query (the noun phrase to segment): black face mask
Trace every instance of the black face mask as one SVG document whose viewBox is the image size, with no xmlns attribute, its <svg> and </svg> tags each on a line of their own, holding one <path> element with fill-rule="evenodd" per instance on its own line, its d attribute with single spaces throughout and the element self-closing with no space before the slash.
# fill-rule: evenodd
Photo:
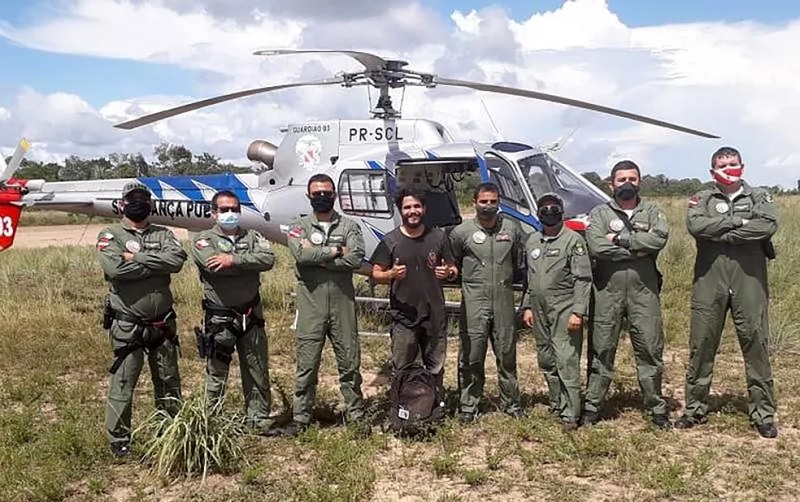
<svg viewBox="0 0 800 502">
<path fill-rule="evenodd" d="M 133 199 L 135 200 L 128 201 L 124 207 L 123 212 L 124 216 L 135 223 L 139 223 L 145 220 L 151 213 L 151 203 L 149 199 Z"/>
<path fill-rule="evenodd" d="M 563 214 L 560 209 L 556 208 L 544 208 L 538 212 L 538 216 L 543 225 L 548 226 L 553 226 L 557 225 L 562 222 Z"/>
<path fill-rule="evenodd" d="M 499 208 L 497 205 L 491 204 L 493 205 L 476 205 L 476 212 L 479 217 L 488 218 L 492 218 L 498 214 Z"/>
<path fill-rule="evenodd" d="M 311 205 L 315 213 L 326 213 L 330 212 L 333 208 L 334 204 L 334 200 L 332 197 L 328 197 L 320 195 L 316 195 L 311 198 Z"/>
<path fill-rule="evenodd" d="M 618 187 L 614 191 L 614 197 L 624 201 L 628 201 L 633 199 L 637 197 L 639 191 L 639 187 L 627 181 L 626 183 Z"/>
</svg>

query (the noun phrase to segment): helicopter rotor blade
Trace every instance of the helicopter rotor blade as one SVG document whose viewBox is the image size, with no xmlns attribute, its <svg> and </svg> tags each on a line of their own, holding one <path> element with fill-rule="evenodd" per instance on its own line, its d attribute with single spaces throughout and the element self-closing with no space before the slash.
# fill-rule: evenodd
<svg viewBox="0 0 800 502">
<path fill-rule="evenodd" d="M 373 54 L 358 51 L 340 50 L 292 49 L 266 49 L 256 51 L 252 54 L 268 56 L 275 55 L 298 54 L 321 54 L 325 53 L 332 54 L 342 54 L 350 57 L 354 59 L 364 66 L 366 70 L 371 71 L 386 69 L 387 65 L 387 60 Z"/>
<path fill-rule="evenodd" d="M 171 117 L 205 107 L 240 98 L 268 92 L 298 87 L 321 85 L 328 85 L 344 83 L 345 79 L 341 76 L 314 81 L 283 84 L 275 85 L 245 90 L 188 103 L 180 106 L 144 116 L 115 125 L 114 127 L 128 130 L 136 128 Z"/>
<path fill-rule="evenodd" d="M 497 85 L 446 78 L 437 78 L 434 82 L 438 85 L 445 85 L 469 88 L 477 90 L 505 94 L 536 99 L 563 104 L 638 121 L 702 137 L 718 139 L 719 136 L 652 118 L 592 103 L 535 91 Z"/>
</svg>

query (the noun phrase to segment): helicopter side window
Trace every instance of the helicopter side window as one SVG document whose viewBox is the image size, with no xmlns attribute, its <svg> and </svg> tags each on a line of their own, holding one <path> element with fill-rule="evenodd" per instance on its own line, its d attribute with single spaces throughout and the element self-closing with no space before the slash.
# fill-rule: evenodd
<svg viewBox="0 0 800 502">
<path fill-rule="evenodd" d="M 548 167 L 545 158 L 540 155 L 536 155 L 519 160 L 519 164 L 524 176 L 526 176 L 531 191 L 535 199 L 546 193 L 554 191 L 545 171 Z"/>
<path fill-rule="evenodd" d="M 343 213 L 355 216 L 364 216 L 384 218 L 391 218 L 393 213 L 393 205 L 390 199 L 390 190 L 386 171 L 380 170 L 356 169 L 343 170 L 339 180 L 338 193 L 340 206 Z"/>
<path fill-rule="evenodd" d="M 498 185 L 500 189 L 500 198 L 501 202 L 508 205 L 523 214 L 531 214 L 531 209 L 524 192 L 511 166 L 500 157 L 487 153 L 485 157 L 490 179 L 490 181 Z"/>
</svg>

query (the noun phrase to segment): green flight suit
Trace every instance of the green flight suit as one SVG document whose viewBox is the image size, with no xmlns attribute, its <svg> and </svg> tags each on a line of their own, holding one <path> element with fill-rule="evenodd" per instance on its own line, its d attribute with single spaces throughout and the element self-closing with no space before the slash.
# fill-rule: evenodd
<svg viewBox="0 0 800 502">
<path fill-rule="evenodd" d="M 483 392 L 485 381 L 485 363 L 488 340 L 492 344 L 497 366 L 501 405 L 505 411 L 512 412 L 520 408 L 519 387 L 517 377 L 516 333 L 513 282 L 514 271 L 521 268 L 524 251 L 524 241 L 527 236 L 518 223 L 506 218 L 499 218 L 493 228 L 484 228 L 476 218 L 464 222 L 453 229 L 450 235 L 454 258 L 461 272 L 462 282 L 462 303 L 460 323 L 459 380 L 461 412 L 476 413 Z"/>
<path fill-rule="evenodd" d="M 578 421 L 582 410 L 581 393 L 580 359 L 583 340 L 583 327 L 572 331 L 568 329 L 568 321 L 573 313 L 585 318 L 589 306 L 592 278 L 591 264 L 583 236 L 563 225 L 556 236 L 546 236 L 539 232 L 532 233 L 527 241 L 525 249 L 528 283 L 523 305 L 524 309 L 531 309 L 534 317 L 534 331 L 536 340 L 538 364 L 545 377 L 548 387 L 551 412 L 558 415 L 565 421 Z"/>
<path fill-rule="evenodd" d="M 590 255 L 595 261 L 593 290 L 595 299 L 589 335 L 589 371 L 585 407 L 587 411 L 597 411 L 608 390 L 613 377 L 614 364 L 623 318 L 627 317 L 630 336 L 636 361 L 637 373 L 644 404 L 655 415 L 667 415 L 666 403 L 662 396 L 663 352 L 663 337 L 660 298 L 660 277 L 656 265 L 657 255 L 666 244 L 669 234 L 668 222 L 662 211 L 654 204 L 647 201 L 640 201 L 628 219 L 631 229 L 625 223 L 626 213 L 613 201 L 594 208 L 590 213 L 590 223 L 585 235 Z M 610 233 L 618 235 L 618 244 L 611 243 L 606 236 Z"/>
<path fill-rule="evenodd" d="M 346 404 L 348 418 L 355 421 L 364 415 L 364 403 L 361 389 L 362 377 L 360 371 L 360 349 L 355 304 L 355 289 L 353 283 L 353 272 L 359 268 L 365 255 L 365 245 L 360 226 L 353 220 L 334 212 L 328 232 L 313 214 L 302 217 L 288 234 L 288 248 L 296 261 L 297 293 L 297 364 L 293 412 L 294 421 L 307 425 L 311 421 L 320 364 L 326 336 L 330 339 L 337 362 L 340 388 Z M 334 257 L 330 248 L 338 245 L 349 248 L 341 257 Z"/>
<path fill-rule="evenodd" d="M 214 356 L 207 359 L 206 393 L 212 403 L 224 395 L 230 367 L 231 356 L 235 349 L 238 353 L 247 422 L 252 427 L 262 429 L 267 428 L 271 403 L 268 358 L 268 343 L 264 324 L 263 306 L 260 295 L 260 273 L 271 269 L 276 261 L 268 240 L 254 230 L 239 230 L 232 240 L 216 225 L 211 229 L 196 234 L 192 251 L 194 261 L 198 268 L 204 291 L 204 298 L 207 309 L 205 319 L 207 333 L 213 332 Z M 233 254 L 233 266 L 219 271 L 211 271 L 206 264 L 208 259 L 217 254 Z"/>
<path fill-rule="evenodd" d="M 166 315 L 172 311 L 173 297 L 170 289 L 171 275 L 181 270 L 187 255 L 170 229 L 151 224 L 140 232 L 121 223 L 104 228 L 99 234 L 96 246 L 105 279 L 110 284 L 110 291 L 107 299 L 118 317 L 114 319 L 109 330 L 110 341 L 114 352 L 130 346 L 137 347 L 121 360 L 121 364 L 110 377 L 105 424 L 110 442 L 124 444 L 130 441 L 133 394 L 144 362 L 144 323 L 164 320 Z M 177 411 L 181 397 L 181 386 L 178 362 L 178 339 L 174 315 L 167 319 L 164 328 L 169 333 L 163 343 L 146 351 L 153 384 L 156 407 L 173 414 Z M 123 252 L 133 252 L 133 261 L 124 261 Z"/>
<path fill-rule="evenodd" d="M 690 199 L 687 217 L 688 231 L 695 237 L 697 250 L 691 301 L 690 342 L 690 357 L 686 386 L 686 416 L 701 417 L 707 415 L 709 393 L 715 356 L 718 349 L 728 307 L 731 312 L 744 359 L 749 399 L 749 414 L 751 422 L 757 425 L 773 422 L 776 407 L 771 366 L 769 357 L 768 286 L 766 259 L 762 243 L 776 232 L 778 227 L 778 211 L 771 195 L 765 190 L 742 183 L 743 191 L 732 202 L 717 188 L 701 191 Z"/>
</svg>

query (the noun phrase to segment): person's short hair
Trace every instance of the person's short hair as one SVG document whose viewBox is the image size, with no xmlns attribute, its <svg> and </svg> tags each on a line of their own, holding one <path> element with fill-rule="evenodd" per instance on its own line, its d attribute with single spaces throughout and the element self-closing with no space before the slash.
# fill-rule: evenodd
<svg viewBox="0 0 800 502">
<path fill-rule="evenodd" d="M 425 207 L 425 197 L 423 192 L 407 188 L 402 188 L 398 193 L 395 199 L 395 204 L 398 211 L 402 211 L 403 201 L 405 197 L 412 197 L 416 199 L 420 202 L 423 207 Z"/>
<path fill-rule="evenodd" d="M 637 176 L 641 179 L 641 172 L 639 166 L 631 160 L 623 160 L 616 163 L 612 168 L 610 177 L 610 181 L 613 182 L 615 176 L 618 171 L 627 170 L 634 170 L 637 172 Z"/>
<path fill-rule="evenodd" d="M 473 200 L 477 200 L 478 197 L 481 192 L 489 192 L 497 194 L 499 197 L 500 191 L 498 185 L 492 182 L 484 182 L 479 185 L 474 189 L 473 196 Z"/>
<path fill-rule="evenodd" d="M 218 199 L 221 197 L 227 197 L 235 199 L 239 207 L 241 204 L 239 197 L 233 192 L 228 190 L 223 190 L 218 192 L 212 197 L 211 202 L 211 209 L 215 211 L 218 209 Z"/>
<path fill-rule="evenodd" d="M 736 157 L 741 164 L 742 160 L 741 155 L 737 149 L 730 147 L 725 146 L 720 148 L 712 154 L 711 159 L 711 166 L 713 169 L 716 159 L 724 157 Z"/>
<path fill-rule="evenodd" d="M 308 181 L 307 186 L 307 192 L 310 193 L 310 188 L 312 183 L 319 182 L 326 183 L 330 183 L 333 188 L 333 191 L 335 191 L 336 187 L 331 177 L 326 174 L 322 173 L 318 173 L 311 176 Z"/>
</svg>

